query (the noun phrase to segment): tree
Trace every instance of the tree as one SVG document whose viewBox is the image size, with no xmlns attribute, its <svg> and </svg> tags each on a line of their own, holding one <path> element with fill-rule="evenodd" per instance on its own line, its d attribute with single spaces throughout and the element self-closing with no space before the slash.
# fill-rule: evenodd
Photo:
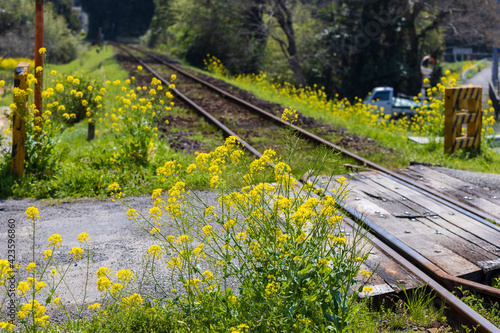
<svg viewBox="0 0 500 333">
<path fill-rule="evenodd" d="M 149 47 L 155 47 L 162 43 L 167 43 L 167 29 L 175 23 L 175 14 L 171 7 L 172 0 L 154 0 L 155 7 L 154 14 L 149 27 L 149 37 L 147 41 Z"/>
<path fill-rule="evenodd" d="M 89 29 L 87 38 L 93 40 L 98 38 L 100 28 L 106 39 L 115 40 L 118 38 L 139 37 L 143 35 L 149 27 L 154 11 L 154 5 L 153 0 L 136 1 L 134 0 L 81 0 L 83 10 L 89 14 Z"/>
<path fill-rule="evenodd" d="M 278 34 L 270 30 L 270 35 L 279 43 L 284 55 L 286 58 L 292 71 L 293 71 L 296 83 L 303 86 L 306 86 L 306 80 L 302 70 L 301 62 L 298 54 L 295 34 L 293 20 L 293 16 L 291 8 L 295 2 L 294 0 L 267 0 L 267 12 L 269 16 L 275 18 L 286 38 L 286 42 L 280 38 Z"/>
<path fill-rule="evenodd" d="M 168 49 L 178 56 L 184 57 L 193 65 L 202 67 L 207 54 L 211 54 L 221 59 L 226 67 L 233 73 L 254 72 L 259 70 L 261 55 L 266 44 L 267 35 L 262 26 L 262 8 L 258 1 L 243 2 L 238 0 L 161 0 L 165 5 L 156 7 L 152 25 L 149 34 L 149 46 L 162 47 L 168 43 Z M 160 19 L 163 15 L 164 19 Z"/>
<path fill-rule="evenodd" d="M 424 55 L 430 54 L 438 60 L 444 51 L 444 33 L 447 28 L 451 28 L 461 35 L 487 36 L 492 25 L 496 20 L 496 2 L 492 0 L 448 0 L 444 1 L 432 0 L 398 1 L 394 0 L 341 0 L 329 5 L 319 13 L 324 26 L 323 32 L 318 38 L 321 47 L 329 51 L 324 59 L 324 71 L 331 71 L 331 75 L 338 78 L 338 83 L 330 82 L 329 88 L 335 89 L 342 95 L 351 99 L 355 96 L 364 96 L 376 85 L 388 85 L 408 94 L 418 94 L 421 85 L 420 62 Z M 470 30 L 470 22 L 478 22 L 476 29 Z"/>
</svg>

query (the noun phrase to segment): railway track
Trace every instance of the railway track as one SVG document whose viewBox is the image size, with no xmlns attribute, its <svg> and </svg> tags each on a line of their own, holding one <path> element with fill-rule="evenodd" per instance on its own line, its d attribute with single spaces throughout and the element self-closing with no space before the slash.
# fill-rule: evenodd
<svg viewBox="0 0 500 333">
<path fill-rule="evenodd" d="M 400 240 L 382 228 L 378 224 L 347 202 L 340 202 L 339 206 L 352 218 L 352 228 L 358 228 L 358 223 L 375 237 L 370 241 L 378 248 L 414 274 L 422 281 L 430 286 L 441 299 L 447 303 L 460 319 L 482 332 L 499 332 L 500 330 L 458 299 L 452 292 L 458 286 L 475 292 L 486 297 L 495 302 L 500 302 L 500 290 L 483 284 L 450 274 Z M 158 56 L 134 47 L 131 52 L 123 45 L 114 45 L 134 59 L 154 76 L 166 85 L 171 84 L 142 59 L 133 53 L 139 52 L 159 63 L 204 86 L 245 109 L 281 127 L 289 127 L 311 142 L 329 147 L 354 160 L 374 170 L 393 182 L 427 197 L 448 208 L 458 212 L 496 232 L 500 232 L 500 227 L 493 223 L 499 219 L 495 216 L 459 201 L 428 186 L 418 183 L 406 176 L 387 169 L 373 162 L 355 154 L 298 126 L 284 122 L 277 116 L 192 75 L 181 68 L 164 60 Z M 262 157 L 261 153 L 247 141 L 235 132 L 226 126 L 215 116 L 198 105 L 177 89 L 173 89 L 174 94 L 185 104 L 189 106 L 222 131 L 225 136 L 234 136 L 239 138 L 242 145 L 251 153 L 257 157 Z M 324 194 L 333 195 L 327 187 Z"/>
</svg>

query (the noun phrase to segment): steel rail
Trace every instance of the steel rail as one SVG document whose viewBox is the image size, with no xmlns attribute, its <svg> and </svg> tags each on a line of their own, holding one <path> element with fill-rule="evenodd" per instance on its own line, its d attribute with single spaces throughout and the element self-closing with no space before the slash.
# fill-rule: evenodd
<svg viewBox="0 0 500 333">
<path fill-rule="evenodd" d="M 263 155 L 255 149 L 249 144 L 228 128 L 208 112 L 199 106 L 179 91 L 177 88 L 171 89 L 177 97 L 192 107 L 204 117 L 224 132 L 225 136 L 233 136 L 237 137 L 242 145 L 252 153 L 260 158 Z M 118 44 L 112 43 L 117 47 L 131 56 L 145 68 L 149 71 L 158 79 L 168 86 L 171 84 L 158 73 L 154 70 L 142 60 L 134 55 L 130 52 Z"/>
<path fill-rule="evenodd" d="M 371 238 L 370 240 L 373 244 L 411 272 L 429 286 L 436 294 L 440 299 L 451 305 L 458 315 L 470 323 L 472 327 L 477 327 L 478 332 L 499 332 L 498 328 L 471 308 L 452 293 L 441 285 L 431 277 L 425 273 L 399 253 L 391 248 L 378 238 Z M 363 232 L 365 230 L 355 222 L 346 221 L 350 226 Z M 440 276 L 441 279 L 446 279 L 446 277 Z"/>
<path fill-rule="evenodd" d="M 372 168 L 383 173 L 390 176 L 390 178 L 402 184 L 404 184 L 420 192 L 428 193 L 430 197 L 449 207 L 457 210 L 494 229 L 500 232 L 500 227 L 491 222 L 497 220 L 497 218 L 485 212 L 463 203 L 459 201 L 422 184 L 416 184 L 413 180 L 408 177 L 395 172 L 362 157 L 295 125 L 285 122 L 280 118 L 254 105 L 215 86 L 193 75 L 174 65 L 167 62 L 156 55 L 145 51 L 135 47 L 131 48 L 146 55 L 196 81 L 206 86 L 229 99 L 254 111 L 272 120 L 282 126 L 287 126 L 292 128 L 306 137 L 311 140 L 329 147 Z"/>
<path fill-rule="evenodd" d="M 457 285 L 463 285 L 470 289 L 475 290 L 496 299 L 500 299 L 500 290 L 464 279 L 453 277 L 439 269 L 424 257 L 379 227 L 360 213 L 343 202 L 339 202 L 338 207 L 346 211 L 353 217 L 369 227 L 371 233 L 380 239 L 375 238 L 369 239 L 373 244 L 389 255 L 427 284 L 436 292 L 437 296 L 450 305 L 454 310 L 468 321 L 472 323 L 475 328 L 477 324 L 478 332 L 498 332 L 499 329 L 463 302 L 432 278 L 410 262 L 404 256 L 411 260 L 416 261 L 418 265 L 422 267 L 438 278 L 444 281 L 447 287 L 451 289 Z M 260 158 L 262 154 L 228 128 L 223 124 L 176 89 L 173 89 L 174 93 L 181 99 L 193 107 L 211 122 L 222 130 L 225 134 L 234 136 L 238 138 L 243 146 L 254 155 Z M 170 83 L 139 58 L 135 56 L 127 50 L 117 44 L 116 46 L 130 55 L 144 67 L 165 84 L 169 85 Z M 333 196 L 333 194 L 327 189 L 324 194 Z M 320 189 L 318 185 L 314 185 L 315 189 Z M 297 185 L 302 186 L 299 181 Z M 273 168 L 274 164 L 270 163 Z"/>
</svg>

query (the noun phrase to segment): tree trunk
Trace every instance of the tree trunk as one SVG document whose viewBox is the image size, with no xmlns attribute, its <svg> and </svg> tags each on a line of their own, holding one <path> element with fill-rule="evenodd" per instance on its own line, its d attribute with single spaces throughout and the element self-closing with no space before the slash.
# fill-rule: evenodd
<svg viewBox="0 0 500 333">
<path fill-rule="evenodd" d="M 295 80 L 297 84 L 304 86 L 307 84 L 304 76 L 302 70 L 297 50 L 296 42 L 294 33 L 292 17 L 292 13 L 288 7 L 285 0 L 276 0 L 275 2 L 276 10 L 275 14 L 279 24 L 286 36 L 288 45 L 286 50 L 288 54 L 286 54 L 290 67 L 293 71 Z"/>
<path fill-rule="evenodd" d="M 421 12 L 422 8 L 420 4 L 416 4 L 413 9 L 413 11 L 407 11 L 408 38 L 409 44 L 409 52 L 407 52 L 407 63 L 411 70 L 410 75 L 408 78 L 408 85 L 407 89 L 409 93 L 415 93 L 419 91 L 421 86 L 420 63 L 421 58 L 420 49 L 420 42 L 418 37 L 417 28 L 417 18 Z"/>
</svg>

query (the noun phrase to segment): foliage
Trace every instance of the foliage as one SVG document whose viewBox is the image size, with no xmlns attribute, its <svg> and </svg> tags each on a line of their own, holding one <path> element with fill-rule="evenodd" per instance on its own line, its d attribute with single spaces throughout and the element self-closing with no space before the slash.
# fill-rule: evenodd
<svg viewBox="0 0 500 333">
<path fill-rule="evenodd" d="M 58 74 L 56 70 L 51 70 L 49 78 L 44 80 L 49 84 L 42 96 L 44 99 L 45 107 L 51 114 L 53 120 L 69 125 L 74 124 L 86 118 L 90 122 L 95 121 L 95 117 L 99 116 L 99 110 L 102 109 L 102 100 L 107 90 L 102 87 L 100 83 L 91 76 L 87 74 L 81 74 L 75 73 L 74 75 Z"/>
<path fill-rule="evenodd" d="M 159 15 L 175 15 L 175 19 L 171 21 L 166 38 L 155 41 L 156 45 L 167 48 L 196 66 L 203 67 L 203 60 L 207 53 L 213 54 L 222 59 L 233 73 L 240 72 L 252 72 L 258 70 L 261 57 L 266 41 L 266 37 L 259 27 L 262 21 L 262 13 L 258 6 L 250 2 L 214 0 L 207 6 L 203 0 L 176 0 L 168 2 L 168 9 L 163 6 L 157 8 Z M 151 37 L 156 38 L 153 30 Z M 167 14 L 161 14 L 162 9 Z M 156 24 L 152 29 L 158 29 Z"/>
<path fill-rule="evenodd" d="M 68 27 L 74 32 L 78 32 L 80 29 L 80 22 L 78 16 L 73 9 L 73 0 L 47 0 L 47 4 L 53 6 L 53 11 L 64 18 Z"/>
<path fill-rule="evenodd" d="M 224 145 L 207 154 L 199 154 L 195 163 L 187 167 L 187 175 L 201 173 L 209 177 L 211 188 L 221 188 L 220 207 L 209 206 L 188 194 L 184 181 L 180 179 L 168 192 L 168 200 L 159 197 L 161 189 L 155 190 L 152 197 L 157 200 L 147 216 L 138 217 L 136 209 L 130 208 L 128 215 L 136 219 L 145 231 L 150 231 L 158 241 L 156 253 L 174 253 L 166 265 L 172 270 L 172 280 L 168 283 L 180 305 L 190 317 L 186 318 L 189 324 L 192 316 L 206 320 L 205 325 L 218 330 L 226 330 L 244 323 L 251 330 L 278 331 L 299 329 L 340 331 L 348 325 L 354 298 L 350 291 L 354 285 L 362 255 L 354 247 L 357 241 L 350 244 L 340 229 L 341 215 L 333 205 L 339 197 L 345 196 L 345 178 L 339 179 L 340 184 L 335 194 L 336 198 L 328 196 L 318 198 L 305 189 L 294 190 L 296 181 L 291 175 L 289 166 L 275 157 L 275 151 L 267 150 L 261 158 L 241 167 L 239 161 L 242 154 L 234 137 L 229 137 Z M 245 185 L 255 184 L 233 192 L 225 187 L 226 170 L 234 167 Z M 170 215 L 170 224 L 182 234 L 178 237 L 162 235 L 159 228 L 164 224 L 163 215 Z M 176 161 L 169 161 L 157 172 L 167 177 L 176 177 Z M 260 182 L 268 177 L 272 175 L 273 184 Z M 238 293 L 230 286 L 232 281 L 237 281 Z M 287 159 L 292 159 L 293 153 Z"/>
<path fill-rule="evenodd" d="M 412 326 L 423 327 L 428 327 L 436 323 L 445 328 L 445 332 L 452 332 L 451 328 L 447 326 L 446 322 L 447 318 L 444 315 L 445 307 L 436 308 L 433 302 L 435 295 L 424 286 L 421 286 L 408 291 L 404 289 L 400 297 L 393 298 L 389 297 L 382 300 L 382 303 L 378 306 L 373 305 L 372 299 L 364 299 L 359 301 L 357 305 L 357 315 L 353 324 L 351 332 L 366 332 L 366 333 L 403 331 L 410 330 Z"/>
<path fill-rule="evenodd" d="M 458 286 L 459 292 L 462 295 L 460 299 L 478 313 L 493 324 L 498 327 L 500 327 L 500 305 L 496 302 L 492 302 L 489 300 L 468 290 L 463 289 Z"/>
<path fill-rule="evenodd" d="M 33 41 L 34 31 L 34 20 L 35 2 L 26 0 L 13 1 L 5 0 L 0 0 L 0 7 L 2 10 L 0 13 L 0 43 L 2 47 L 0 50 L 0 59 L 3 57 L 33 57 L 34 53 Z M 44 44 L 47 51 L 46 57 L 48 61 L 55 63 L 68 62 L 76 58 L 79 54 L 83 47 L 79 39 L 68 27 L 65 19 L 57 14 L 58 8 L 50 4 L 45 7 L 44 30 Z"/>
<path fill-rule="evenodd" d="M 467 75 L 466 79 L 470 79 L 479 72 L 484 69 L 491 66 L 491 61 L 477 61 L 467 60 L 463 61 L 448 63 L 441 63 L 441 67 L 444 72 L 450 71 L 450 77 L 456 80 L 456 82 L 464 83 L 466 82 L 462 82 L 462 73 L 467 70 Z"/>
<path fill-rule="evenodd" d="M 117 312 L 124 321 L 119 324 L 126 330 L 142 324 L 142 318 L 157 315 L 183 319 L 183 323 L 172 323 L 173 328 L 181 324 L 196 330 L 209 327 L 213 331 L 346 331 L 354 315 L 355 301 L 358 292 L 372 290 L 355 279 L 369 253 L 358 246 L 363 235 L 356 231 L 352 234 L 343 234 L 343 216 L 336 203 L 346 197 L 347 179 L 332 180 L 333 196 L 310 192 L 311 183 L 299 188 L 286 161 L 293 159 L 294 152 L 279 159 L 273 150 L 266 151 L 261 158 L 250 162 L 246 161 L 235 137 L 229 137 L 224 144 L 211 152 L 198 154 L 194 163 L 185 168 L 175 161 L 168 161 L 156 171 L 162 187 L 153 191 L 154 204 L 147 214 L 130 207 L 127 213 L 156 242 L 147 249 L 143 270 L 138 273 L 125 268 L 115 273 L 105 266 L 96 270 L 96 286 L 103 300 L 88 306 L 95 314 L 90 326 L 94 329 L 102 326 L 100 310 Z M 22 297 L 17 314 L 24 329 L 34 331 L 50 321 L 45 308 L 51 304 L 67 315 L 66 300 L 62 299 L 61 288 L 68 288 L 78 310 L 76 325 L 81 328 L 82 314 L 91 266 L 91 237 L 85 232 L 78 236 L 81 246 L 71 248 L 68 268 L 59 267 L 54 258 L 58 257 L 62 238 L 57 233 L 51 236 L 41 264 L 36 263 L 35 233 L 39 214 L 37 207 L 29 207 L 25 213 L 32 226 L 32 261 L 26 266 L 28 278 L 19 282 L 16 290 Z M 210 206 L 186 187 L 186 180 L 197 175 L 208 179 L 211 187 L 220 191 L 218 207 Z M 85 272 L 85 289 L 78 294 L 62 281 L 68 269 L 81 259 Z M 226 187 L 230 168 L 234 170 L 244 187 L 236 191 Z M 108 193 L 119 200 L 123 195 L 120 185 L 114 181 L 107 188 Z M 5 268 L 1 270 L 0 285 L 12 276 L 7 261 L 0 261 Z M 170 235 L 162 233 L 161 228 L 171 226 L 176 232 Z M 293 110 L 285 114 L 294 120 Z M 368 271 L 360 271 L 365 276 L 371 276 Z M 45 304 L 39 304 L 38 299 L 46 299 Z M 170 278 L 160 279 L 166 273 Z"/>
<path fill-rule="evenodd" d="M 146 32 L 153 16 L 154 6 L 153 0 L 141 1 L 127 0 L 118 2 L 113 0 L 81 0 L 82 8 L 89 16 L 89 25 L 87 39 L 93 42 L 101 38 L 99 36 L 100 28 L 106 40 L 116 40 L 120 38 L 128 38 L 139 37 Z"/>
<path fill-rule="evenodd" d="M 57 134 L 59 131 L 57 124 L 54 125 L 50 119 L 46 119 L 42 125 L 42 118 L 36 117 L 36 113 L 35 104 L 30 104 L 26 109 L 26 104 L 32 99 L 33 89 L 29 88 L 25 91 L 18 88 L 14 88 L 14 99 L 18 101 L 10 105 L 11 112 L 7 115 L 12 124 L 13 116 L 20 117 L 25 120 L 26 136 L 25 148 L 26 146 L 24 168 L 25 172 L 33 177 L 43 180 L 51 177 L 56 170 L 56 163 L 53 152 L 57 139 Z M 10 171 L 10 163 L 11 157 L 10 153 L 3 155 L 3 159 L 0 165 L 1 173 L 11 179 L 8 175 Z M 27 81 L 28 87 L 33 86 L 35 79 L 32 74 L 28 74 Z M 51 112 L 50 111 L 44 115 L 46 116 Z"/>
<path fill-rule="evenodd" d="M 355 97 L 364 96 L 376 86 L 392 86 L 398 92 L 417 95 L 421 86 L 420 62 L 425 55 L 432 55 L 437 62 L 431 81 L 434 86 L 442 75 L 440 64 L 448 40 L 452 40 L 458 47 L 464 43 L 482 48 L 493 40 L 490 32 L 498 20 L 495 14 L 498 5 L 493 1 L 474 2 L 462 0 L 451 3 L 433 0 L 420 0 L 401 4 L 395 1 L 321 1 L 253 0 L 246 1 L 158 0 L 155 12 L 156 18 L 151 28 L 148 40 L 150 46 L 172 51 L 174 55 L 185 58 L 192 65 L 202 67 L 201 59 L 208 53 L 222 60 L 232 74 L 246 73 L 271 72 L 275 78 L 279 77 L 298 86 L 304 84 L 323 86 L 329 98 L 337 94 L 353 102 Z M 470 27 L 471 22 L 477 22 L 476 26 Z"/>
<path fill-rule="evenodd" d="M 172 95 L 156 83 L 152 91 L 146 85 L 138 87 L 133 79 L 109 81 L 104 82 L 104 87 L 96 80 L 80 72 L 60 75 L 48 66 L 45 70 L 46 89 L 43 93 L 45 109 L 43 116 L 44 124 L 39 135 L 41 144 L 35 139 L 33 121 L 34 106 L 30 104 L 27 129 L 28 131 L 26 168 L 26 176 L 18 181 L 10 172 L 10 154 L 4 155 L 1 160 L 2 179 L 1 196 L 36 197 L 46 198 L 50 197 L 89 196 L 103 195 L 102 191 L 111 181 L 119 181 L 127 186 L 127 195 L 149 192 L 156 186 L 153 177 L 153 173 L 164 158 L 175 157 L 182 161 L 194 159 L 186 156 L 180 157 L 166 146 L 158 144 L 156 124 L 162 110 L 169 109 Z M 115 63 L 111 62 L 108 67 L 92 66 L 103 62 L 101 55 L 112 58 L 113 52 L 95 53 L 87 54 L 87 59 L 90 64 L 81 66 L 99 75 L 105 74 L 105 68 L 110 68 L 110 74 L 115 73 Z M 87 125 L 89 121 L 97 123 L 96 140 L 87 142 Z M 74 124 L 76 118 L 84 118 L 85 122 Z M 72 70 L 74 65 L 60 67 Z M 104 104 L 109 112 L 101 111 Z"/>
</svg>

